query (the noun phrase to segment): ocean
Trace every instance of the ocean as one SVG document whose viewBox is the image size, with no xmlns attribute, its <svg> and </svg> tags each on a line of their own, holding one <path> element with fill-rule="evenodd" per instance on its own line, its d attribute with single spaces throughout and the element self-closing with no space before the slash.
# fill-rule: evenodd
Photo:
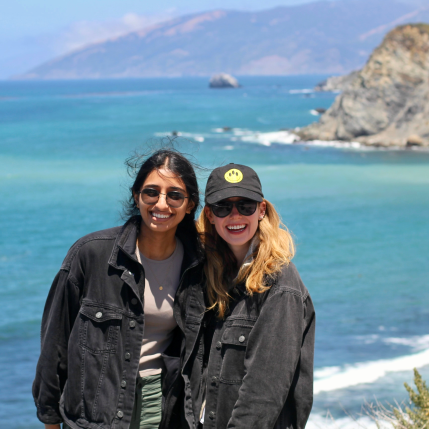
<svg viewBox="0 0 429 429">
<path fill-rule="evenodd" d="M 39 334 L 42 311 L 50 285 L 69 247 L 80 237 L 90 232 L 121 224 L 121 202 L 126 196 L 130 180 L 123 162 L 136 150 L 143 151 L 176 133 L 176 145 L 207 169 L 231 162 L 251 165 L 260 175 L 266 198 L 274 203 L 297 242 L 297 254 L 294 261 L 313 298 L 317 315 L 314 405 L 308 428 L 336 428 L 375 427 L 362 411 L 364 402 L 401 402 L 408 398 L 402 382 L 411 383 L 415 366 L 429 382 L 429 152 L 416 150 L 373 150 L 354 144 L 340 149 L 337 143 L 295 144 L 287 129 L 303 126 L 317 119 L 315 108 L 329 108 L 336 94 L 314 93 L 311 89 L 325 76 L 291 76 L 287 77 L 241 77 L 242 88 L 231 90 L 211 90 L 207 78 L 194 78 L 45 82 L 0 82 L 0 190 L 2 197 L 0 208 L 0 416 L 1 426 L 16 429 L 40 429 L 31 393 L 31 386 L 39 351 Z M 208 170 L 199 170 L 199 180 L 203 192 Z"/>
</svg>

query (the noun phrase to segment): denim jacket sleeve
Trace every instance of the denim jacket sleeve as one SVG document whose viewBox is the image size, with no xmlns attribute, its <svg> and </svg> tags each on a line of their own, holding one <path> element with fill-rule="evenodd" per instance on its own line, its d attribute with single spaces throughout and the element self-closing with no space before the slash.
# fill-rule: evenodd
<svg viewBox="0 0 429 429">
<path fill-rule="evenodd" d="M 59 408 L 59 403 L 63 388 L 67 378 L 67 359 L 68 341 L 73 324 L 79 310 L 79 299 L 80 295 L 77 283 L 67 270 L 60 270 L 53 282 L 45 306 L 42 319 L 41 334 L 41 354 L 37 365 L 35 379 L 33 383 L 33 395 L 37 409 L 37 415 L 40 421 L 46 424 L 56 424 L 63 421 Z"/>
<path fill-rule="evenodd" d="M 313 368 L 315 321 L 315 315 L 312 302 L 296 271 L 295 280 L 302 285 L 301 291 L 286 287 L 281 287 L 268 297 L 262 307 L 261 312 L 250 334 L 245 359 L 246 374 L 239 391 L 239 395 L 227 427 L 229 429 L 273 429 L 286 402 L 294 405 L 296 422 L 293 427 L 303 428 L 311 411 L 313 396 Z"/>
</svg>

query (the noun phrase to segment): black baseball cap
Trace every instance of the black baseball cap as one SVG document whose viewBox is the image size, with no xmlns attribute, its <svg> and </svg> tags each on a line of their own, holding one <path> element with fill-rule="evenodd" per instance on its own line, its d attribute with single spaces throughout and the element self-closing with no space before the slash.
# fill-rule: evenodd
<svg viewBox="0 0 429 429">
<path fill-rule="evenodd" d="M 230 163 L 230 164 L 214 169 L 208 179 L 205 192 L 205 200 L 206 204 L 214 204 L 222 200 L 233 197 L 244 197 L 258 202 L 262 202 L 264 197 L 262 191 L 261 183 L 257 174 L 252 168 L 238 164 Z"/>
</svg>

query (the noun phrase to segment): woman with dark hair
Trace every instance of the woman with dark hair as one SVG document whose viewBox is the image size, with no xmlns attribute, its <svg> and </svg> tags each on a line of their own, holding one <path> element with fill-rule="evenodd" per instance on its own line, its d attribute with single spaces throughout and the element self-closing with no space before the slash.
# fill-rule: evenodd
<svg viewBox="0 0 429 429">
<path fill-rule="evenodd" d="M 70 428 L 142 428 L 147 429 L 179 427 L 180 399 L 183 388 L 179 373 L 185 342 L 194 342 L 193 330 L 186 334 L 181 322 L 185 304 L 193 300 L 191 284 L 199 282 L 201 255 L 194 219 L 199 203 L 198 183 L 192 164 L 181 153 L 163 148 L 142 161 L 128 162 L 128 166 L 138 171 L 131 189 L 127 210 L 129 218 L 123 226 L 92 233 L 80 239 L 71 247 L 53 283 L 47 299 L 42 319 L 41 348 L 33 389 L 38 418 L 44 423 L 46 429 L 58 429 L 61 423 Z"/>
</svg>

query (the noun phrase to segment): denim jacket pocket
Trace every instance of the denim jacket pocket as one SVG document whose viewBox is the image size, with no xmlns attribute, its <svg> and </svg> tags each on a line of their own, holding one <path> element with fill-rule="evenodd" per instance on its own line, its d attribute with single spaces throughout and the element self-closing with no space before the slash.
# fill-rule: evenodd
<svg viewBox="0 0 429 429">
<path fill-rule="evenodd" d="M 84 304 L 79 311 L 80 322 L 79 337 L 79 342 L 82 347 L 88 351 L 95 354 L 102 353 L 116 353 L 116 349 L 122 317 L 122 314 L 111 309 L 101 306 Z"/>
<path fill-rule="evenodd" d="M 239 326 L 231 326 L 226 328 L 221 338 L 222 348 L 222 365 L 220 375 L 220 381 L 229 384 L 240 384 L 244 378 L 245 372 L 244 361 L 249 335 L 252 329 L 252 326 L 241 325 Z"/>
</svg>

